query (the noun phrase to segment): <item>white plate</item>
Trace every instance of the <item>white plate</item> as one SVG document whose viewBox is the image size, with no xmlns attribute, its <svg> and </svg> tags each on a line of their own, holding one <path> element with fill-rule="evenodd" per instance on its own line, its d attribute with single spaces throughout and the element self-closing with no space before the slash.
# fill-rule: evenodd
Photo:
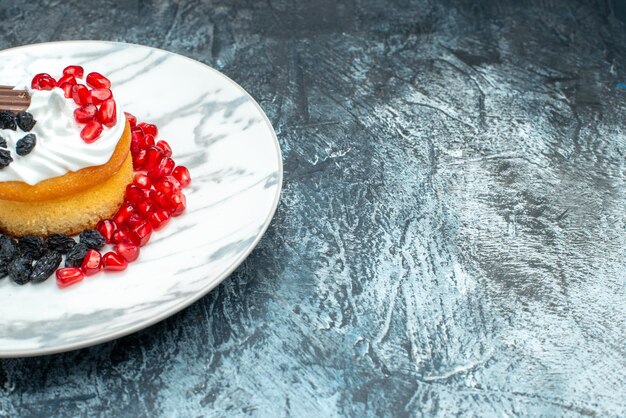
<svg viewBox="0 0 626 418">
<path fill-rule="evenodd" d="M 183 309 L 210 291 L 232 272 L 252 250 L 267 228 L 276 208 L 282 183 L 282 165 L 279 145 L 270 123 L 258 104 L 236 83 L 210 67 L 179 55 L 143 46 L 95 41 L 79 41 L 39 44 L 0 51 L 0 84 L 14 85 L 42 71 L 58 76 L 66 65 L 77 64 L 102 73 L 111 79 L 116 100 L 127 111 L 136 115 L 139 120 L 157 124 L 160 137 L 171 144 L 176 162 L 191 169 L 192 185 L 186 191 L 188 205 L 185 214 L 172 220 L 165 229 L 154 234 L 149 244 L 142 248 L 141 257 L 122 274 L 102 273 L 66 289 L 59 289 L 53 277 L 43 284 L 18 286 L 7 278 L 0 280 L 0 357 L 32 356 L 71 350 L 111 340 L 151 325 Z"/>
</svg>

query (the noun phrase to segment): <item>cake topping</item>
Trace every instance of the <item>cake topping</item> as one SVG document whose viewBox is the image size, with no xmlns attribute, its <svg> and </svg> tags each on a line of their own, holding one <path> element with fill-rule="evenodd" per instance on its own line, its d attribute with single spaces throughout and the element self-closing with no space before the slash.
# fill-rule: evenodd
<svg viewBox="0 0 626 418">
<path fill-rule="evenodd" d="M 13 159 L 11 156 L 11 152 L 6 149 L 0 149 L 0 169 L 7 167 L 12 161 L 13 163 Z"/>
<path fill-rule="evenodd" d="M 30 96 L 26 90 L 17 90 L 10 86 L 0 86 L 0 109 L 1 109 L 13 112 L 20 112 L 25 110 L 29 107 L 30 103 Z"/>
<path fill-rule="evenodd" d="M 32 151 L 36 144 L 36 136 L 32 133 L 24 136 L 24 137 L 17 141 L 16 146 L 16 153 L 21 156 L 26 156 Z"/>
<path fill-rule="evenodd" d="M 16 121 L 17 125 L 22 131 L 27 132 L 31 131 L 34 126 L 36 122 L 31 113 L 25 111 L 21 111 L 16 116 Z"/>
<path fill-rule="evenodd" d="M 4 129 L 11 130 L 15 131 L 17 128 L 17 124 L 14 116 L 12 112 L 7 110 L 0 110 L 0 129 Z"/>
</svg>

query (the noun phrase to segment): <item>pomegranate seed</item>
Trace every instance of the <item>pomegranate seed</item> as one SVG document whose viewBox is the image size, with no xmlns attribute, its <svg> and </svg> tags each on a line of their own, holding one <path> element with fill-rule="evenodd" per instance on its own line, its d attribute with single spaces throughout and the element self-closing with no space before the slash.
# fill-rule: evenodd
<svg viewBox="0 0 626 418">
<path fill-rule="evenodd" d="M 155 201 L 159 207 L 164 209 L 168 211 L 169 213 L 170 209 L 170 194 L 161 192 L 157 192 L 156 196 Z"/>
<path fill-rule="evenodd" d="M 76 121 L 80 123 L 85 123 L 89 122 L 93 120 L 95 116 L 97 111 L 97 107 L 93 104 L 88 104 L 78 108 L 74 110 L 74 116 Z"/>
<path fill-rule="evenodd" d="M 67 98 L 72 98 L 72 90 L 73 84 L 67 83 L 65 83 L 60 86 L 60 87 L 64 92 L 64 97 Z"/>
<path fill-rule="evenodd" d="M 122 271 L 126 269 L 128 265 L 128 261 L 122 256 L 114 252 L 107 252 L 102 259 L 103 269 L 106 271 Z"/>
<path fill-rule="evenodd" d="M 122 229 L 117 229 L 119 230 L 115 231 L 112 237 L 111 242 L 118 245 L 125 243 L 130 243 L 130 237 L 127 231 Z"/>
<path fill-rule="evenodd" d="M 169 204 L 170 212 L 173 216 L 178 216 L 183 213 L 186 207 L 186 199 L 184 194 L 180 193 L 176 193 L 171 196 Z"/>
<path fill-rule="evenodd" d="M 111 82 L 105 77 L 99 73 L 95 72 L 92 72 L 87 75 L 86 80 L 87 84 L 93 88 L 105 88 L 107 89 L 111 87 Z"/>
<path fill-rule="evenodd" d="M 156 147 L 160 149 L 166 157 L 171 157 L 172 155 L 172 150 L 170 146 L 167 142 L 163 140 L 159 140 L 156 144 Z"/>
<path fill-rule="evenodd" d="M 132 213 L 126 220 L 125 224 L 128 228 L 129 231 L 132 231 L 132 229 L 139 226 L 145 222 L 145 220 L 141 217 L 139 213 Z"/>
<path fill-rule="evenodd" d="M 133 166 L 134 170 L 139 170 L 143 169 L 144 166 L 146 161 L 146 156 L 147 152 L 144 150 L 140 150 L 137 153 L 132 155 L 133 161 Z"/>
<path fill-rule="evenodd" d="M 82 130 L 80 135 L 83 140 L 87 143 L 93 143 L 99 137 L 102 132 L 103 128 L 101 124 L 97 120 L 93 120 L 88 122 Z"/>
<path fill-rule="evenodd" d="M 133 183 L 140 188 L 144 189 L 152 187 L 151 186 L 151 182 L 149 178 L 146 174 L 140 173 L 136 173 L 134 176 Z"/>
<path fill-rule="evenodd" d="M 89 89 L 85 86 L 81 84 L 77 84 L 72 87 L 72 97 L 76 104 L 82 106 L 91 103 L 91 95 Z"/>
<path fill-rule="evenodd" d="M 167 176 L 156 181 L 154 185 L 156 191 L 160 192 L 166 195 L 169 195 L 173 193 L 179 192 L 181 189 L 180 183 L 172 176 Z"/>
<path fill-rule="evenodd" d="M 136 245 L 143 246 L 148 242 L 151 236 L 152 230 L 151 224 L 145 221 L 137 226 L 136 226 L 129 230 L 129 235 L 131 242 Z"/>
<path fill-rule="evenodd" d="M 127 112 L 124 112 L 127 120 L 128 120 L 130 127 L 133 128 L 136 126 L 137 118 L 133 115 Z"/>
<path fill-rule="evenodd" d="M 145 200 L 137 204 L 136 209 L 139 214 L 144 217 L 145 217 L 154 211 L 155 209 L 154 204 L 149 201 Z"/>
<path fill-rule="evenodd" d="M 101 104 L 98 110 L 97 114 L 97 118 L 99 122 L 105 125 L 110 127 L 115 125 L 117 119 L 116 114 L 116 105 L 114 99 L 108 99 Z"/>
<path fill-rule="evenodd" d="M 102 268 L 102 257 L 100 253 L 96 250 L 90 249 L 87 253 L 82 263 L 81 269 L 87 277 L 88 276 L 94 275 L 99 272 Z"/>
<path fill-rule="evenodd" d="M 42 73 L 35 75 L 31 83 L 31 88 L 39 90 L 52 90 L 56 85 L 56 81 L 53 77 L 46 73 Z"/>
<path fill-rule="evenodd" d="M 180 184 L 183 188 L 187 187 L 190 184 L 191 180 L 190 174 L 188 169 L 184 166 L 178 166 L 173 170 L 172 175 Z"/>
<path fill-rule="evenodd" d="M 125 199 L 130 203 L 134 205 L 138 204 L 144 200 L 144 195 L 142 189 L 134 184 L 129 184 L 126 188 L 125 195 Z"/>
<path fill-rule="evenodd" d="M 146 170 L 150 170 L 157 167 L 163 157 L 162 151 L 154 146 L 151 146 L 146 149 L 146 153 L 144 165 L 143 165 Z"/>
<path fill-rule="evenodd" d="M 136 126 L 131 128 L 131 132 L 139 136 L 141 136 L 145 135 L 142 128 L 138 126 Z"/>
<path fill-rule="evenodd" d="M 83 67 L 75 65 L 70 65 L 63 70 L 63 74 L 65 75 L 69 75 L 73 76 L 77 78 L 82 78 L 84 74 L 84 70 Z"/>
<path fill-rule="evenodd" d="M 126 261 L 131 262 L 135 261 L 138 258 L 140 250 L 139 246 L 136 245 L 129 242 L 122 242 L 117 244 L 114 248 L 115 252 L 123 257 Z"/>
<path fill-rule="evenodd" d="M 144 199 L 154 204 L 158 205 L 158 195 L 156 191 L 157 190 L 149 189 L 145 189 L 143 190 L 144 194 Z"/>
<path fill-rule="evenodd" d="M 98 105 L 103 102 L 107 100 L 112 98 L 112 93 L 110 89 L 106 88 L 104 89 L 95 89 L 91 90 L 91 97 L 94 104 Z"/>
<path fill-rule="evenodd" d="M 157 166 L 152 169 L 148 171 L 148 176 L 152 179 L 150 180 L 155 180 L 170 175 L 175 167 L 175 161 L 168 157 L 163 157 L 160 161 Z"/>
<path fill-rule="evenodd" d="M 64 75 L 57 81 L 56 85 L 60 87 L 61 86 L 65 83 L 69 83 L 73 85 L 77 84 L 77 82 L 74 76 L 72 75 Z"/>
<path fill-rule="evenodd" d="M 68 267 L 64 268 L 61 268 L 56 271 L 56 282 L 59 287 L 64 288 L 76 283 L 80 282 L 84 277 L 83 272 L 79 269 L 75 267 Z"/>
<path fill-rule="evenodd" d="M 157 137 L 158 133 L 158 129 L 157 129 L 156 125 L 143 122 L 136 125 L 141 128 L 145 134 L 149 134 L 155 136 L 153 137 Z"/>
<path fill-rule="evenodd" d="M 144 134 L 139 140 L 139 145 L 141 149 L 147 149 L 148 147 L 155 146 L 155 140 L 153 135 L 149 134 Z"/>
<path fill-rule="evenodd" d="M 134 213 L 134 209 L 133 205 L 125 201 L 115 215 L 113 219 L 118 226 L 118 227 L 124 224 L 127 218 L 133 213 Z"/>
<path fill-rule="evenodd" d="M 107 244 L 110 244 L 112 241 L 112 237 L 114 233 L 117 229 L 117 226 L 115 222 L 111 220 L 100 220 L 96 226 L 96 230 L 105 238 Z"/>
<path fill-rule="evenodd" d="M 169 221 L 171 217 L 170 213 L 166 210 L 159 210 L 149 214 L 147 218 L 154 230 L 158 231 L 159 230 L 166 226 Z"/>
</svg>

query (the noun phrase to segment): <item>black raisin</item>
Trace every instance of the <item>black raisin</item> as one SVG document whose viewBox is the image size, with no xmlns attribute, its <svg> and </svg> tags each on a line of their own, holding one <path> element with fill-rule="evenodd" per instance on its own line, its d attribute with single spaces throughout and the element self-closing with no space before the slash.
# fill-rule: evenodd
<svg viewBox="0 0 626 418">
<path fill-rule="evenodd" d="M 12 281 L 14 281 L 16 284 L 23 285 L 30 281 L 30 276 L 32 269 L 32 258 L 25 256 L 20 256 L 9 263 L 8 268 L 8 274 Z"/>
<path fill-rule="evenodd" d="M 66 267 L 81 267 L 83 261 L 89 249 L 86 245 L 82 243 L 77 243 L 68 253 L 66 257 L 65 264 Z"/>
<path fill-rule="evenodd" d="M 45 241 L 40 237 L 29 235 L 30 236 L 25 236 L 18 239 L 18 251 L 21 256 L 28 256 L 34 259 L 38 259 L 42 256 L 46 249 Z"/>
<path fill-rule="evenodd" d="M 9 259 L 9 260 L 0 259 L 0 279 L 4 278 L 8 273 L 8 265 L 12 260 Z"/>
<path fill-rule="evenodd" d="M 79 238 L 79 242 L 84 244 L 90 249 L 94 249 L 99 250 L 105 245 L 106 241 L 104 237 L 95 229 L 85 230 L 80 233 Z"/>
<path fill-rule="evenodd" d="M 36 135 L 31 133 L 26 135 L 17 141 L 16 146 L 16 151 L 18 155 L 23 156 L 28 155 L 36 145 Z"/>
<path fill-rule="evenodd" d="M 30 276 L 30 280 L 34 283 L 40 283 L 45 281 L 54 273 L 61 263 L 62 259 L 62 255 L 55 251 L 50 251 L 45 254 L 37 261 L 35 263 L 32 269 Z"/>
<path fill-rule="evenodd" d="M 29 112 L 19 112 L 16 117 L 16 122 L 18 127 L 22 130 L 26 132 L 30 131 L 34 126 L 36 122 L 33 117 Z"/>
<path fill-rule="evenodd" d="M 0 129 L 5 129 L 16 130 L 17 127 L 15 117 L 13 113 L 9 111 L 3 110 L 4 111 L 0 111 Z"/>
<path fill-rule="evenodd" d="M 76 243 L 72 238 L 67 236 L 63 234 L 53 234 L 48 237 L 46 241 L 46 245 L 49 250 L 53 250 L 58 252 L 62 254 L 66 254 L 68 252 L 73 248 Z"/>
<path fill-rule="evenodd" d="M 9 150 L 5 149 L 0 149 L 0 169 L 7 167 L 13 160 L 11 156 L 11 154 Z"/>
<path fill-rule="evenodd" d="M 7 148 L 8 145 L 7 144 L 6 139 L 0 136 L 0 147 L 3 148 Z"/>
<path fill-rule="evenodd" d="M 0 260 L 9 261 L 13 259 L 17 251 L 15 243 L 12 238 L 2 234 L 0 234 Z"/>
</svg>

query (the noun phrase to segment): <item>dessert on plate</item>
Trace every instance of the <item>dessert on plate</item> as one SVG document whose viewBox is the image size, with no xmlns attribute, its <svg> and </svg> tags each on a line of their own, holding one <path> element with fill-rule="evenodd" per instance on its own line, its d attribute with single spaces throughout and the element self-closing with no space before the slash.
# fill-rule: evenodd
<svg viewBox="0 0 626 418">
<path fill-rule="evenodd" d="M 165 227 L 172 217 L 180 215 L 187 205 L 182 189 L 192 181 L 187 168 L 175 164 L 169 144 L 164 140 L 155 141 L 159 131 L 154 124 L 138 123 L 135 117 L 121 110 L 115 100 L 110 81 L 99 72 L 86 73 L 81 66 L 72 65 L 65 68 L 57 80 L 47 73 L 36 74 L 28 86 L 0 86 L 0 279 L 7 275 L 17 284 L 45 282 L 55 271 L 59 287 L 66 287 L 102 270 L 121 271 L 139 256 L 139 248 L 148 242 L 153 231 Z M 70 236 L 78 234 L 78 241 Z"/>
</svg>

